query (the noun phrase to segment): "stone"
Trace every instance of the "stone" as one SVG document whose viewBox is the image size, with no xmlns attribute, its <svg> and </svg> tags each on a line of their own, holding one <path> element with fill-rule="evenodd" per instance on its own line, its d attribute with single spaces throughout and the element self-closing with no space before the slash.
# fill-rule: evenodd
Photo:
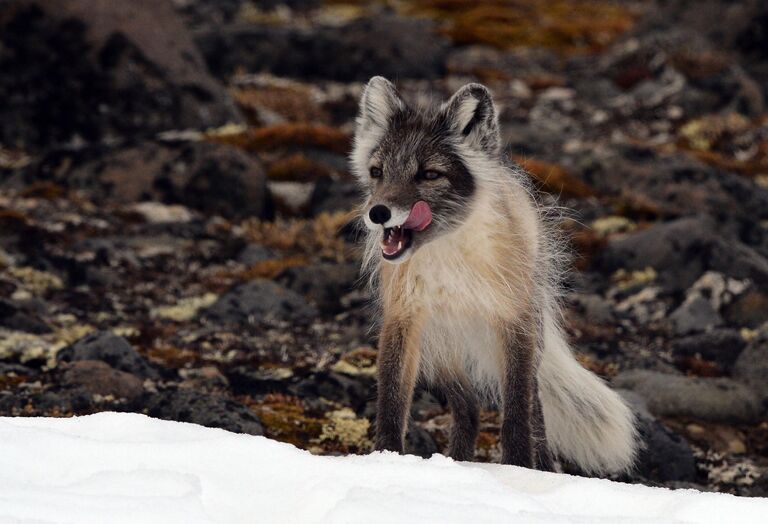
<svg viewBox="0 0 768 524">
<path fill-rule="evenodd" d="M 143 381 L 132 374 L 114 369 L 104 362 L 95 360 L 79 360 L 67 365 L 62 376 L 62 384 L 72 387 L 80 387 L 92 394 L 105 396 L 111 395 L 117 398 L 125 399 L 129 402 L 134 402 L 143 395 Z"/>
<path fill-rule="evenodd" d="M 228 77 L 239 67 L 251 72 L 268 71 L 276 75 L 312 79 L 327 79 L 345 82 L 364 81 L 377 74 L 390 78 L 435 78 L 444 73 L 448 42 L 437 33 L 434 23 L 426 19 L 411 19 L 383 13 L 375 17 L 363 17 L 343 26 L 299 28 L 249 24 L 231 25 L 213 28 L 198 35 L 197 42 L 212 72 L 222 78 Z M 329 57 L 344 57 L 330 61 Z"/>
<path fill-rule="evenodd" d="M 677 310 L 670 315 L 669 319 L 672 324 L 674 332 L 679 335 L 684 335 L 695 332 L 705 331 L 722 325 L 723 321 L 719 314 L 705 298 L 701 296 L 696 296 L 686 300 Z"/>
<path fill-rule="evenodd" d="M 671 340 L 670 346 L 673 354 L 678 357 L 692 357 L 699 355 L 703 358 L 717 363 L 727 370 L 731 368 L 747 343 L 737 329 L 719 328 Z"/>
<path fill-rule="evenodd" d="M 615 387 L 628 389 L 634 391 L 646 401 L 649 411 L 657 416 L 691 417 L 713 422 L 738 423 L 753 423 L 760 417 L 761 407 L 757 395 L 745 385 L 727 378 L 707 378 L 691 377 L 638 369 L 622 372 L 611 381 Z"/>
<path fill-rule="evenodd" d="M 229 218 L 246 217 L 268 218 L 273 215 L 263 167 L 257 159 L 232 146 L 203 142 L 187 142 L 173 143 L 149 141 L 125 148 L 112 148 L 102 147 L 79 151 L 55 151 L 0 184 L 6 187 L 18 188 L 42 180 L 52 180 L 68 189 L 85 190 L 93 200 L 99 203 L 129 204 L 149 200 L 171 205 L 182 205 L 209 215 L 216 214 Z M 176 207 L 175 217 L 185 219 L 183 211 Z M 155 212 L 154 221 L 160 218 Z M 167 212 L 165 218 L 172 218 Z"/>
<path fill-rule="evenodd" d="M 719 235 L 714 220 L 708 217 L 688 217 L 660 224 L 609 242 L 606 248 L 598 257 L 596 264 L 601 270 L 613 272 L 619 269 L 641 270 L 652 266 L 658 273 L 658 281 L 671 291 L 685 291 L 710 269 L 736 279 L 751 279 L 760 289 L 768 288 L 768 261 L 756 251 L 737 240 Z"/>
<path fill-rule="evenodd" d="M 0 143 L 31 149 L 46 150 L 56 146 L 76 142 L 99 142 L 120 137 L 150 136 L 164 130 L 191 128 L 205 129 L 243 120 L 224 88 L 211 77 L 191 35 L 169 2 L 146 0 L 118 2 L 83 0 L 10 0 L 3 4 L 4 15 L 0 21 L 0 69 L 5 73 L 0 80 L 0 96 L 5 102 L 0 107 Z"/>
<path fill-rule="evenodd" d="M 359 268 L 357 264 L 335 264 L 323 263 L 309 266 L 301 266 L 288 268 L 281 273 L 277 280 L 288 288 L 306 297 L 318 305 L 321 310 L 336 313 L 342 309 L 341 298 L 355 289 L 359 274 Z"/>
<path fill-rule="evenodd" d="M 244 405 L 222 397 L 201 393 L 188 389 L 164 390 L 152 396 L 147 402 L 146 411 L 149 416 L 162 419 L 193 423 L 208 427 L 214 427 L 237 433 L 244 433 L 252 435 L 263 435 L 263 428 L 257 416 Z"/>
<path fill-rule="evenodd" d="M 72 344 L 60 350 L 56 356 L 58 362 L 92 361 L 96 360 L 104 362 L 113 368 L 143 378 L 156 379 L 160 378 L 158 371 L 123 338 L 108 331 L 98 331 L 88 335 Z"/>
<path fill-rule="evenodd" d="M 13 330 L 37 334 L 49 333 L 52 330 L 40 316 L 39 308 L 32 304 L 12 300 L 0 299 L 0 326 Z"/>
<path fill-rule="evenodd" d="M 696 461 L 692 449 L 685 439 L 655 419 L 649 412 L 643 399 L 634 392 L 623 390 L 618 391 L 631 406 L 637 417 L 638 436 L 642 444 L 635 462 L 633 475 L 638 475 L 645 479 L 661 482 L 674 481 L 695 481 L 697 474 Z"/>
<path fill-rule="evenodd" d="M 227 323 L 247 323 L 252 321 L 273 320 L 281 320 L 308 321 L 317 315 L 317 310 L 311 305 L 299 294 L 272 281 L 264 279 L 257 279 L 236 286 L 222 296 L 211 306 L 204 310 L 203 314 L 212 321 Z"/>
<path fill-rule="evenodd" d="M 764 412 L 768 413 L 768 333 L 762 332 L 759 336 L 750 343 L 739 356 L 734 365 L 733 374 L 735 378 L 747 384 L 758 394 L 762 401 L 762 407 Z"/>
</svg>

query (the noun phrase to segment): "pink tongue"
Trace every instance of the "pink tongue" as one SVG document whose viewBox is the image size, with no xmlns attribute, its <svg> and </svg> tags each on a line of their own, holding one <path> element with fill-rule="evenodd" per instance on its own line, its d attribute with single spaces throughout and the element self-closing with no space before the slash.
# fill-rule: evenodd
<svg viewBox="0 0 768 524">
<path fill-rule="evenodd" d="M 411 229 L 418 231 L 422 231 L 432 222 L 432 213 L 429 204 L 423 201 L 418 201 L 413 206 L 408 217 L 403 225 L 404 228 Z"/>
</svg>

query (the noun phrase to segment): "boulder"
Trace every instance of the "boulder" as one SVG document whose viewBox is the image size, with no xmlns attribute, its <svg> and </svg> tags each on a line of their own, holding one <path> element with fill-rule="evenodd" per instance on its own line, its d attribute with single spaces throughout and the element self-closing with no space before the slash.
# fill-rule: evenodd
<svg viewBox="0 0 768 524">
<path fill-rule="evenodd" d="M 236 286 L 222 296 L 212 305 L 204 311 L 204 315 L 213 322 L 228 324 L 244 324 L 252 321 L 279 320 L 307 321 L 317 316 L 317 310 L 300 295 L 272 281 L 264 279 L 257 279 Z"/>
<path fill-rule="evenodd" d="M 104 362 L 113 368 L 142 378 L 159 379 L 159 372 L 123 338 L 108 331 L 97 331 L 60 350 L 56 356 L 58 362 L 92 361 L 96 360 Z"/>
<path fill-rule="evenodd" d="M 210 76 L 189 32 L 169 2 L 150 0 L 119 2 L 108 0 L 11 0 L 4 2 L 0 28 L 0 68 L 4 73 L 0 80 L 0 144 L 39 150 L 76 142 L 101 142 L 123 137 L 149 136 L 168 129 L 217 127 L 229 122 L 241 122 L 242 118 L 224 88 Z"/>
<path fill-rule="evenodd" d="M 189 389 L 165 390 L 153 396 L 148 401 L 146 411 L 149 416 L 162 419 L 193 423 L 208 427 L 214 427 L 237 433 L 244 433 L 254 435 L 263 435 L 263 428 L 257 416 L 244 405 L 221 397 L 200 393 Z"/>
<path fill-rule="evenodd" d="M 73 387 L 80 387 L 92 394 L 105 396 L 110 395 L 120 399 L 125 399 L 129 402 L 134 402 L 143 395 L 143 381 L 132 374 L 114 369 L 104 362 L 93 360 L 80 360 L 67 365 L 62 376 L 62 384 Z"/>
<path fill-rule="evenodd" d="M 657 416 L 667 416 L 690 417 L 713 422 L 736 423 L 752 423 L 759 419 L 761 409 L 759 399 L 747 386 L 728 378 L 702 378 L 668 374 L 650 370 L 631 370 L 620 373 L 612 382 L 614 386 L 634 391 L 644 399 L 650 412 Z"/>
</svg>

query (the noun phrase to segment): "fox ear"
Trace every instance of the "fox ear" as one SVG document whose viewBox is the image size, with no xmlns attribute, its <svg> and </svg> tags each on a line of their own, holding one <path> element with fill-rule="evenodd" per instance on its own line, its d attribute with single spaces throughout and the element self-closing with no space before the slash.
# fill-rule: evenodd
<svg viewBox="0 0 768 524">
<path fill-rule="evenodd" d="M 376 76 L 371 78 L 365 87 L 361 98 L 359 115 L 357 121 L 358 125 L 360 129 L 369 129 L 373 127 L 382 129 L 386 129 L 392 116 L 398 111 L 404 109 L 406 105 L 391 82 L 380 76 Z"/>
<path fill-rule="evenodd" d="M 496 112 L 491 93 L 484 85 L 473 83 L 460 88 L 442 107 L 451 128 L 473 147 L 480 149 L 492 154 L 498 153 L 501 141 Z"/>
</svg>

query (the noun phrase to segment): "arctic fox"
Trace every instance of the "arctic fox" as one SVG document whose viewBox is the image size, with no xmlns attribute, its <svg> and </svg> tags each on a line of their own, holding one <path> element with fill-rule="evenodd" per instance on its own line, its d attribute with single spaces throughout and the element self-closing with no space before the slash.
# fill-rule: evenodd
<svg viewBox="0 0 768 524">
<path fill-rule="evenodd" d="M 557 289 L 556 243 L 548 229 L 545 209 L 533 197 L 524 172 L 503 158 L 495 105 L 489 91 L 480 84 L 467 84 L 439 107 L 411 108 L 387 79 L 374 76 L 362 92 L 351 164 L 368 197 L 360 211 L 368 231 L 364 264 L 371 277 L 381 311 L 379 343 L 376 449 L 402 452 L 414 387 L 419 378 L 443 391 L 453 416 L 448 455 L 458 460 L 470 460 L 474 453 L 481 399 L 496 400 L 503 416 L 501 431 L 502 463 L 552 471 L 555 458 L 564 458 L 590 473 L 621 472 L 631 468 L 637 448 L 634 416 L 619 396 L 576 361 L 561 331 Z"/>
</svg>

